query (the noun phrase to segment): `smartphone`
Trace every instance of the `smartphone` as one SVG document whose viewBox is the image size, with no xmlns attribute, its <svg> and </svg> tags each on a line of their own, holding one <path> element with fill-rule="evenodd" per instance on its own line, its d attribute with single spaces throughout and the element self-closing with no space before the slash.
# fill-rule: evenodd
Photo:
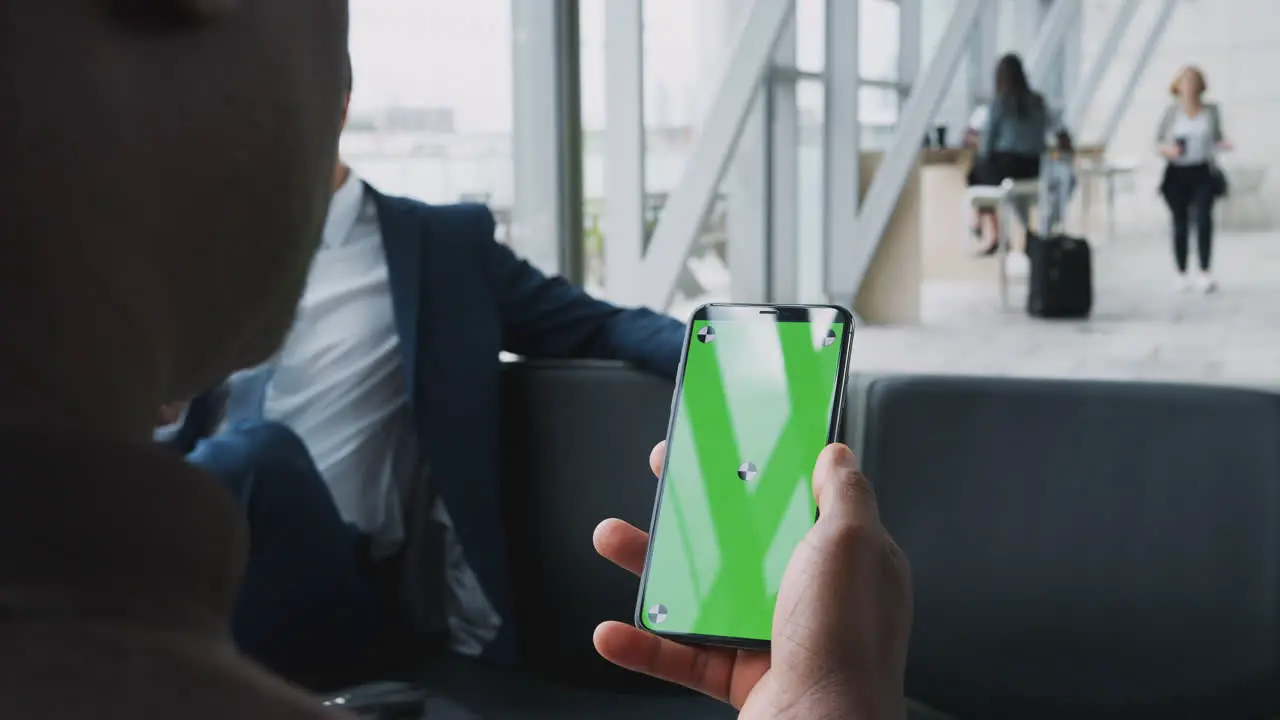
<svg viewBox="0 0 1280 720">
<path fill-rule="evenodd" d="M 1183 137 L 1175 137 L 1175 143 L 1178 150 L 1178 156 L 1181 157 L 1186 155 L 1187 149 L 1187 138 Z"/>
<path fill-rule="evenodd" d="M 815 522 L 818 513 L 811 489 L 811 473 L 822 448 L 839 439 L 853 327 L 850 311 L 834 306 L 711 304 L 697 308 L 690 321 L 673 399 L 666 453 L 650 528 L 650 540 L 634 618 L 638 628 L 682 642 L 757 649 L 769 647 L 774 608 L 782 576 L 793 551 Z"/>
</svg>

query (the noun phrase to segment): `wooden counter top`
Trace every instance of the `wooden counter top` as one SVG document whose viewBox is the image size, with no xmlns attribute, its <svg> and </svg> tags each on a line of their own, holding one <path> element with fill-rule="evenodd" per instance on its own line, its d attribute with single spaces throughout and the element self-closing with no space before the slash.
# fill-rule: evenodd
<svg viewBox="0 0 1280 720">
<path fill-rule="evenodd" d="M 924 148 L 921 152 L 921 164 L 926 165 L 970 165 L 975 152 L 968 148 Z"/>
</svg>

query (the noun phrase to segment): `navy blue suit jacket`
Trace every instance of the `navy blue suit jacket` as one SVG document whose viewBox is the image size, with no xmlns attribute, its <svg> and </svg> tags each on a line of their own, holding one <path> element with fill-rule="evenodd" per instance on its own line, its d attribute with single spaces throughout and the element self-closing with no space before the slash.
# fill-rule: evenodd
<svg viewBox="0 0 1280 720">
<path fill-rule="evenodd" d="M 500 350 L 533 358 L 591 358 L 624 360 L 651 372 L 675 378 L 683 340 L 683 325 L 676 320 L 645 309 L 623 309 L 593 298 L 560 277 L 548 277 L 495 240 L 494 216 L 482 205 L 432 206 L 410 199 L 375 194 L 410 400 L 432 481 L 448 509 L 471 567 L 504 620 L 501 632 L 485 653 L 497 660 L 511 660 L 517 655 L 499 488 L 500 428 Z"/>
<path fill-rule="evenodd" d="M 684 336 L 681 322 L 645 309 L 623 309 L 596 299 L 561 278 L 548 277 L 495 240 L 495 219 L 485 206 L 471 204 L 435 206 L 406 198 L 386 196 L 368 188 L 375 201 L 383 239 L 407 391 L 425 462 L 429 464 L 432 487 L 447 506 L 468 561 L 504 621 L 497 639 L 487 647 L 485 655 L 497 661 L 514 661 L 517 653 L 500 497 L 500 350 L 532 358 L 588 358 L 624 360 L 653 373 L 675 378 Z"/>
</svg>

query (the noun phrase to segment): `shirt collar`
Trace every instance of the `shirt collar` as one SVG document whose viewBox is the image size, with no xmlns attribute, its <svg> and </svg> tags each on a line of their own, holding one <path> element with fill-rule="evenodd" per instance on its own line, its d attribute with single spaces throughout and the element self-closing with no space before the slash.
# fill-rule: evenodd
<svg viewBox="0 0 1280 720">
<path fill-rule="evenodd" d="M 328 211 L 322 239 L 324 247 L 337 247 L 345 242 L 360 215 L 364 200 L 364 184 L 354 171 L 349 171 L 343 183 L 333 194 Z"/>
</svg>

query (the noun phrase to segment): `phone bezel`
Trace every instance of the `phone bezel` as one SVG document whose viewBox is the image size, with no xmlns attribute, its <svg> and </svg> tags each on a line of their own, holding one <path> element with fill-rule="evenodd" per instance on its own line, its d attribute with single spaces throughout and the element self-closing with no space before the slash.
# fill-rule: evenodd
<svg viewBox="0 0 1280 720">
<path fill-rule="evenodd" d="M 757 318 L 761 315 L 771 315 L 774 322 L 811 322 L 816 310 L 825 314 L 835 311 L 835 321 L 844 327 L 832 415 L 828 422 L 827 444 L 838 441 L 842 434 L 852 343 L 855 331 L 853 314 L 848 310 L 837 305 L 797 305 L 709 303 L 695 309 L 686 325 L 686 332 L 672 398 L 666 435 L 667 447 L 671 442 L 678 408 L 682 392 L 688 353 L 692 342 L 695 322 Z M 649 627 L 643 620 L 644 602 L 656 529 L 666 482 L 668 455 L 664 459 L 658 479 L 648 532 L 650 537 L 638 590 L 633 622 L 637 628 L 660 637 L 687 644 L 754 650 L 768 650 L 772 640 L 684 633 L 669 633 Z"/>
</svg>

